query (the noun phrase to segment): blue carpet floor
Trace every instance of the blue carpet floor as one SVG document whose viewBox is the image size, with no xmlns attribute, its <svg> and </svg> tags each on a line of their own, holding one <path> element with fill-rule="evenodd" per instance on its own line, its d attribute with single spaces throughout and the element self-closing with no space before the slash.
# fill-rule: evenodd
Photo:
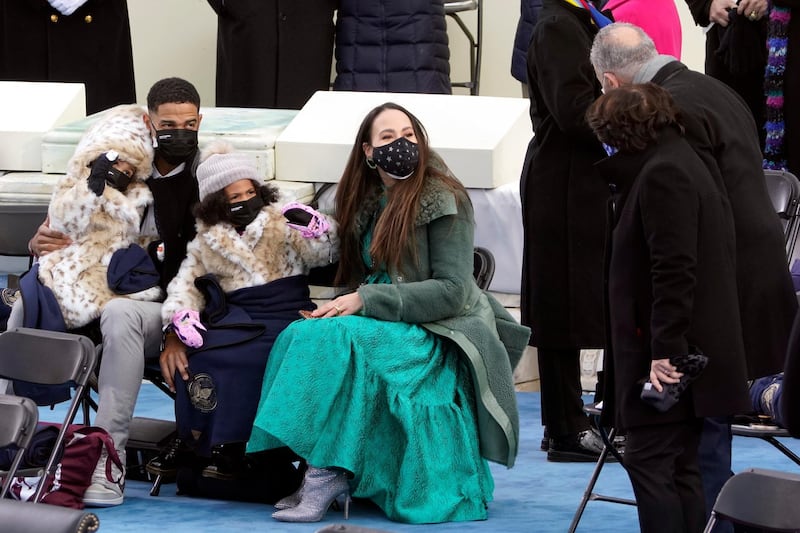
<svg viewBox="0 0 800 533">
<path fill-rule="evenodd" d="M 358 500 L 351 506 L 349 523 L 394 532 L 428 531 L 521 532 L 531 533 L 566 532 L 594 467 L 591 463 L 548 463 L 544 452 L 538 450 L 542 435 L 538 393 L 518 393 L 522 429 L 520 450 L 516 465 L 511 469 L 492 464 L 496 487 L 488 521 L 431 525 L 410 525 L 391 522 L 376 508 Z M 140 481 L 128 481 L 124 504 L 115 508 L 93 509 L 101 521 L 101 532 L 137 532 L 157 529 L 172 532 L 226 532 L 256 530 L 298 533 L 313 532 L 324 525 L 343 522 L 343 513 L 330 510 L 321 524 L 287 524 L 274 521 L 270 516 L 272 506 L 175 496 L 175 484 L 163 486 L 159 497 L 149 497 L 150 484 Z M 578 530 L 596 533 L 632 532 L 638 530 L 635 507 L 603 502 L 589 502 Z M 771 446 L 759 439 L 734 437 L 734 471 L 752 466 L 797 472 L 797 467 Z M 150 384 L 144 384 L 140 393 L 136 416 L 172 419 L 172 406 L 167 397 Z M 595 488 L 600 493 L 631 498 L 632 494 L 627 477 L 619 464 L 609 464 L 604 469 Z M 58 421 L 64 411 L 41 409 L 42 420 Z M 800 441 L 789 440 L 786 444 L 796 451 L 800 450 Z"/>
</svg>

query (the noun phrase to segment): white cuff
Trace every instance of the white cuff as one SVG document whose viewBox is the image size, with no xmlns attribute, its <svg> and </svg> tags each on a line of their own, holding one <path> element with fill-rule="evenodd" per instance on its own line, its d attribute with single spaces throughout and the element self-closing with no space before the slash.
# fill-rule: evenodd
<svg viewBox="0 0 800 533">
<path fill-rule="evenodd" d="M 48 0 L 48 1 L 52 7 L 62 13 L 63 15 L 68 16 L 75 12 L 78 8 L 85 4 L 87 0 Z"/>
</svg>

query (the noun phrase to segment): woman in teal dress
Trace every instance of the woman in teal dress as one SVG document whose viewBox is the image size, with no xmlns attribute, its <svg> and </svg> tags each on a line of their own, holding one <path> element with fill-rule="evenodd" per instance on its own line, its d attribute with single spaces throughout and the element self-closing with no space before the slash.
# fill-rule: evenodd
<svg viewBox="0 0 800 533">
<path fill-rule="evenodd" d="M 511 372 L 527 342 L 530 330 L 520 325 L 490 296 L 481 291 L 472 279 L 474 214 L 466 191 L 429 147 L 424 128 L 414 116 L 398 105 L 387 103 L 372 110 L 363 120 L 335 197 L 341 247 L 337 283 L 352 290 L 315 309 L 311 318 L 293 323 L 277 338 L 267 365 L 258 412 L 247 450 L 253 452 L 287 445 L 309 464 L 301 489 L 276 504 L 275 520 L 295 522 L 320 521 L 334 499 L 343 495 L 372 499 L 392 520 L 420 523 L 486 519 L 494 485 L 486 459 L 512 467 L 517 452 L 519 425 Z"/>
</svg>

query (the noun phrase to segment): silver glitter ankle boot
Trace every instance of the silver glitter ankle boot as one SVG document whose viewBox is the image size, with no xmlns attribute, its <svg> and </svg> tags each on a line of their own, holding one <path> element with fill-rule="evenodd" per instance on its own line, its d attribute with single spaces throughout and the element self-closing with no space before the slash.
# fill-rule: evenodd
<svg viewBox="0 0 800 533">
<path fill-rule="evenodd" d="M 309 465 L 304 477 L 303 484 L 298 491 L 300 501 L 296 506 L 277 511 L 271 515 L 274 519 L 286 522 L 318 522 L 322 519 L 330 506 L 340 494 L 345 496 L 344 518 L 348 520 L 350 499 L 347 477 L 344 471 L 316 468 Z"/>
<path fill-rule="evenodd" d="M 281 499 L 274 504 L 274 509 L 280 510 L 289 509 L 295 507 L 300 503 L 301 499 L 301 494 L 303 486 L 301 483 L 301 486 L 293 493 Z"/>
</svg>

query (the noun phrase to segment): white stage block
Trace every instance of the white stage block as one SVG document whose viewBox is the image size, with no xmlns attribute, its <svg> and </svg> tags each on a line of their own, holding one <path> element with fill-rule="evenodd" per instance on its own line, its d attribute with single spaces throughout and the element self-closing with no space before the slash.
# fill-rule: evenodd
<svg viewBox="0 0 800 533">
<path fill-rule="evenodd" d="M 519 180 L 490 190 L 467 189 L 474 207 L 475 227 L 474 241 L 476 246 L 481 246 L 490 250 L 495 258 L 496 268 L 490 291 L 519 295 L 521 287 L 522 253 L 524 239 L 523 235 Z"/>
<path fill-rule="evenodd" d="M 528 144 L 532 135 L 528 101 L 524 99 L 475 96 L 331 91 L 318 91 L 311 98 L 279 136 L 276 145 L 276 175 L 278 179 L 293 181 L 335 182 L 340 178 L 361 121 L 372 108 L 388 101 L 402 105 L 419 118 L 426 129 L 432 146 L 466 187 L 477 188 L 492 188 L 518 180 Z"/>
<path fill-rule="evenodd" d="M 485 189 L 471 188 L 467 190 L 474 208 L 475 227 L 474 244 L 489 249 L 494 256 L 496 265 L 495 275 L 489 289 L 497 294 L 502 293 L 509 296 L 501 298 L 506 305 L 514 307 L 519 305 L 519 295 L 521 287 L 523 236 L 520 193 L 518 180 L 493 189 Z M 325 213 L 332 213 L 335 209 L 334 200 L 337 186 L 335 185 L 322 192 L 318 198 L 319 210 Z"/>
<path fill-rule="evenodd" d="M 312 200 L 315 192 L 314 185 L 310 183 L 285 181 L 279 180 L 274 180 L 269 183 L 278 189 L 280 194 L 279 202 L 286 203 L 293 201 L 301 202 L 306 204 Z"/>
<path fill-rule="evenodd" d="M 26 82 L 0 81 L 0 140 L 0 169 L 20 171 L 38 171 L 42 169 L 40 149 L 43 135 L 53 128 L 79 119 L 85 116 L 85 92 L 83 84 L 71 83 Z"/>
<path fill-rule="evenodd" d="M 0 202 L 11 203 L 30 204 L 49 203 L 54 187 L 57 182 L 64 175 L 46 174 L 39 172 L 10 172 L 0 176 Z"/>
<path fill-rule="evenodd" d="M 258 171 L 268 180 L 275 178 L 274 147 L 278 135 L 295 116 L 298 112 L 294 110 L 286 110 L 239 108 L 205 108 L 201 108 L 202 119 L 198 137 L 201 149 L 214 139 L 221 138 L 229 142 L 238 150 L 254 157 Z M 46 134 L 41 145 L 42 168 L 45 172 L 64 173 L 77 144 L 87 128 L 101 116 L 103 111 L 79 121 L 56 128 Z"/>
</svg>

